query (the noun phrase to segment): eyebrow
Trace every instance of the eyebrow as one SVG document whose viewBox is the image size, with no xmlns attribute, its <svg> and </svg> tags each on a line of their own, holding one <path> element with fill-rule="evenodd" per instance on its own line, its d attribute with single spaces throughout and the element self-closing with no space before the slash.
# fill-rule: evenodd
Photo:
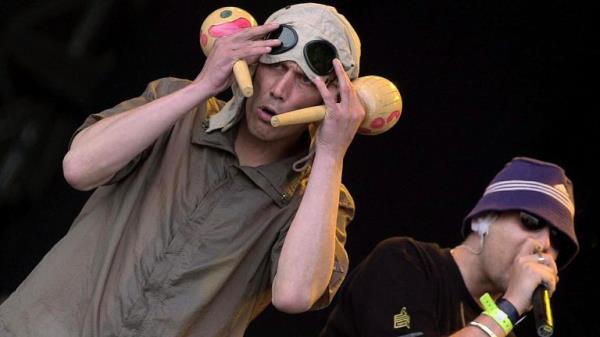
<svg viewBox="0 0 600 337">
<path fill-rule="evenodd" d="M 295 72 L 300 74 L 304 76 L 305 75 L 306 75 L 302 69 L 298 64 L 293 61 L 287 60 L 288 61 L 283 61 L 280 63 L 286 67 L 286 68 L 291 69 Z"/>
<path fill-rule="evenodd" d="M 303 77 L 310 78 L 303 70 L 295 61 L 287 60 L 285 61 L 278 62 L 281 64 L 286 67 L 286 68 L 291 69 L 298 75 Z M 337 78 L 334 73 L 332 73 L 326 76 L 321 76 L 317 75 L 317 76 L 322 78 L 326 85 L 327 86 L 336 81 L 338 79 Z"/>
</svg>

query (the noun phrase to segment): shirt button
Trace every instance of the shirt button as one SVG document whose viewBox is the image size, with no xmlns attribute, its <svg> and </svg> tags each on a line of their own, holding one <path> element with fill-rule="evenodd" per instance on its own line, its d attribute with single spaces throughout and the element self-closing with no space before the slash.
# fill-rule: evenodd
<svg viewBox="0 0 600 337">
<path fill-rule="evenodd" d="M 280 197 L 281 201 L 281 202 L 286 203 L 289 201 L 289 197 L 287 193 L 282 193 Z"/>
<path fill-rule="evenodd" d="M 207 130 L 209 126 L 209 122 L 208 118 L 206 119 L 202 122 L 202 127 L 205 131 Z"/>
</svg>

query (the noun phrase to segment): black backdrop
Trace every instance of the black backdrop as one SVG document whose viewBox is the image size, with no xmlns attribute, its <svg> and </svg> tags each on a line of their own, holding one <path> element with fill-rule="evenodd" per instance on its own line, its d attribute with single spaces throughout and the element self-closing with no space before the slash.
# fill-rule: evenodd
<svg viewBox="0 0 600 337">
<path fill-rule="evenodd" d="M 458 244 L 460 221 L 478 199 L 486 184 L 505 162 L 520 154 L 555 162 L 563 166 L 575 184 L 577 230 L 582 245 L 580 256 L 561 276 L 561 282 L 553 300 L 558 336 L 600 336 L 600 330 L 594 322 L 600 295 L 592 276 L 597 266 L 599 233 L 592 210 L 592 165 L 597 152 L 591 122 L 597 104 L 593 97 L 597 72 L 591 60 L 598 59 L 598 50 L 592 38 L 592 10 L 581 3 L 551 0 L 543 2 L 398 0 L 394 1 L 329 1 L 352 22 L 362 39 L 362 75 L 376 74 L 394 81 L 402 93 L 405 107 L 398 125 L 381 136 L 357 136 L 346 157 L 344 181 L 355 197 L 358 214 L 349 228 L 347 248 L 354 268 L 380 240 L 400 234 L 446 245 Z M 70 135 L 86 116 L 141 93 L 148 81 L 167 76 L 194 78 L 205 60 L 196 40 L 200 23 L 214 9 L 229 5 L 245 8 L 261 23 L 273 11 L 287 5 L 289 1 L 241 1 L 71 0 L 37 1 L 0 1 L 0 222 L 0 294 L 9 295 L 68 228 L 89 194 L 72 190 L 63 180 L 60 166 Z M 315 336 L 324 323 L 329 310 L 293 316 L 281 314 L 270 308 L 248 329 L 247 336 Z M 533 335 L 527 322 L 521 330 L 524 336 Z"/>
</svg>

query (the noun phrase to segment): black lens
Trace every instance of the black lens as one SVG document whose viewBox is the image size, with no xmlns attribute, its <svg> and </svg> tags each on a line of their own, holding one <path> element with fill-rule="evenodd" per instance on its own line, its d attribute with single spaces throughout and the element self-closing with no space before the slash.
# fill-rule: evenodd
<svg viewBox="0 0 600 337">
<path fill-rule="evenodd" d="M 546 222 L 526 212 L 520 212 L 520 220 L 524 227 L 529 230 L 536 231 L 540 230 L 547 226 Z"/>
<path fill-rule="evenodd" d="M 329 42 L 324 40 L 315 40 L 307 43 L 304 48 L 304 55 L 310 68 L 319 76 L 328 75 L 333 69 L 333 59 L 337 57 L 337 51 L 333 45 Z"/>
<path fill-rule="evenodd" d="M 555 250 L 558 254 L 560 251 L 561 247 L 565 247 L 566 246 L 565 239 L 561 233 L 557 229 L 551 228 L 550 233 L 550 237 L 551 245 Z"/>
<path fill-rule="evenodd" d="M 274 55 L 283 53 L 293 48 L 297 44 L 298 38 L 296 31 L 289 25 L 281 24 L 277 30 L 271 32 L 267 35 L 267 39 L 279 39 L 282 43 L 278 46 L 272 47 L 270 54 Z"/>
</svg>

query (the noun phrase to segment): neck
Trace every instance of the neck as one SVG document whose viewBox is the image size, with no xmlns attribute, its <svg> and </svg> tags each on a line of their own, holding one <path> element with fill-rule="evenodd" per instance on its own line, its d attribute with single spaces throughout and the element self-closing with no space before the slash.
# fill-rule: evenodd
<svg viewBox="0 0 600 337">
<path fill-rule="evenodd" d="M 235 140 L 234 145 L 235 151 L 239 159 L 240 165 L 254 167 L 272 163 L 285 158 L 299 150 L 299 139 L 301 136 L 297 138 L 288 138 L 272 141 L 265 141 L 258 138 L 251 134 L 248 128 L 245 118 L 241 122 Z"/>
<path fill-rule="evenodd" d="M 459 269 L 466 286 L 469 292 L 474 299 L 476 303 L 479 303 L 479 297 L 488 291 L 493 298 L 501 294 L 486 273 L 485 270 L 484 260 L 481 254 L 474 253 L 479 252 L 484 248 L 480 244 L 478 235 L 470 235 L 462 244 L 451 250 L 452 255 Z"/>
</svg>

